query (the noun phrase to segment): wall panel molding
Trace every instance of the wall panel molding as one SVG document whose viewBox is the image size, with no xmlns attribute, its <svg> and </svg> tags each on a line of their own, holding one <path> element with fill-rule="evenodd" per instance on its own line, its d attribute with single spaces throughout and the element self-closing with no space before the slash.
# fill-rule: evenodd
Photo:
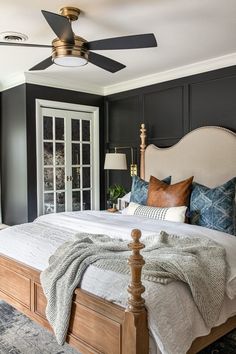
<svg viewBox="0 0 236 354">
<path fill-rule="evenodd" d="M 135 144 L 139 150 L 139 133 L 140 123 L 144 122 L 148 131 L 148 142 L 161 147 L 165 147 L 174 145 L 186 134 L 197 127 L 211 125 L 219 125 L 227 128 L 236 131 L 236 66 L 226 68 L 187 77 L 182 77 L 178 79 L 131 90 L 110 95 L 105 98 L 107 107 L 106 116 L 106 122 L 111 125 L 106 133 L 109 146 L 114 146 L 118 141 L 121 145 L 125 143 L 121 132 L 126 130 L 126 137 L 125 141 L 126 145 Z M 117 182 L 123 184 L 127 189 L 130 189 L 131 179 L 128 172 L 113 171 L 109 173 L 110 184 Z M 121 113 L 125 104 L 126 120 L 120 120 L 118 115 L 111 116 L 112 109 Z M 133 97 L 136 97 L 137 105 L 128 103 Z"/>
</svg>

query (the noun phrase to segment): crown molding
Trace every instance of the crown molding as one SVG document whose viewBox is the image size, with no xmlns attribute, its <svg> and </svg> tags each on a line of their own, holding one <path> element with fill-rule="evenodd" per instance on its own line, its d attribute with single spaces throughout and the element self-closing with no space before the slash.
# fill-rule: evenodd
<svg viewBox="0 0 236 354">
<path fill-rule="evenodd" d="M 180 78 L 198 74 L 222 68 L 236 65 L 236 53 L 231 53 L 223 56 L 202 61 L 179 67 L 166 71 L 159 72 L 146 76 L 141 77 L 136 79 L 125 81 L 117 84 L 104 87 L 104 94 L 105 96 L 121 92 L 155 84 Z"/>
<path fill-rule="evenodd" d="M 25 81 L 26 83 L 39 85 L 45 86 L 62 89 L 71 90 L 81 92 L 89 93 L 91 94 L 104 95 L 104 88 L 101 86 L 94 84 L 87 83 L 83 82 L 78 83 L 77 81 L 64 81 L 50 77 L 50 75 L 44 76 L 39 73 L 35 74 L 37 73 L 26 72 L 25 75 Z"/>
<path fill-rule="evenodd" d="M 1 80 L 0 85 L 0 92 L 7 90 L 11 88 L 22 84 L 25 83 L 25 77 L 24 73 L 16 73 L 18 74 L 9 75 L 7 79 L 8 80 Z"/>
<path fill-rule="evenodd" d="M 50 75 L 40 75 L 40 73 L 31 73 L 33 72 L 20 73 L 9 76 L 7 80 L 2 80 L 0 84 L 0 92 L 24 83 L 27 83 L 51 87 L 76 91 L 105 96 L 142 87 L 176 79 L 215 70 L 222 68 L 236 65 L 236 52 L 223 56 L 202 61 L 160 72 L 130 80 L 121 82 L 116 84 L 103 87 L 95 84 L 88 84 L 87 82 L 63 81 L 50 77 Z"/>
<path fill-rule="evenodd" d="M 80 83 L 73 81 L 62 81 L 58 79 L 53 78 L 48 75 L 46 76 L 41 75 L 38 73 L 24 72 L 26 73 L 20 73 L 9 76 L 7 80 L 2 80 L 0 83 L 0 91 L 4 91 L 11 88 L 19 85 L 25 83 L 39 85 L 56 88 L 81 92 L 100 95 L 104 96 L 104 87 L 93 84 L 89 84 L 84 82 Z"/>
</svg>

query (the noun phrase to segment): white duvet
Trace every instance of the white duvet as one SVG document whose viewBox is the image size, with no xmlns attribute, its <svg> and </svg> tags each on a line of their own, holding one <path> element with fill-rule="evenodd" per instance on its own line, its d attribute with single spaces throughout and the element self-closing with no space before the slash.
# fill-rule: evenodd
<svg viewBox="0 0 236 354">
<path fill-rule="evenodd" d="M 141 217 L 92 211 L 44 215 L 38 218 L 35 222 L 11 227 L 0 232 L 0 253 L 8 256 L 40 270 L 46 269 L 48 262 L 48 258 L 53 254 L 57 247 L 77 232 L 100 233 L 129 240 L 131 239 L 130 234 L 133 228 L 141 228 L 143 240 L 146 236 L 163 230 L 167 232 L 182 235 L 206 236 L 218 242 L 225 247 L 230 271 L 224 304 L 217 325 L 221 324 L 236 313 L 236 237 L 230 235 L 200 227 L 186 224 L 148 219 Z M 164 285 L 148 282 L 144 282 L 146 289 L 144 295 L 148 312 L 149 329 L 154 342 L 150 341 L 150 353 L 185 354 L 195 338 L 209 333 L 211 328 L 207 328 L 193 300 L 187 285 L 177 281 Z M 110 271 L 106 271 L 90 266 L 85 273 L 81 284 L 81 288 L 115 303 L 126 306 L 127 296 L 126 288 L 130 277 L 120 274 L 115 274 Z"/>
</svg>

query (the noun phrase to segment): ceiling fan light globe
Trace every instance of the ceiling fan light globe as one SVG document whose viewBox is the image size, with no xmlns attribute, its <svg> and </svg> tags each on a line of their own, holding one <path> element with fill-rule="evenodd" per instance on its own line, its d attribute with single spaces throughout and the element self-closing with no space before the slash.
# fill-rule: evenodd
<svg viewBox="0 0 236 354">
<path fill-rule="evenodd" d="M 58 56 L 53 59 L 54 63 L 55 64 L 60 66 L 69 67 L 77 67 L 86 65 L 88 61 L 87 60 L 87 59 L 83 57 L 75 56 L 69 55 L 71 56 Z"/>
</svg>

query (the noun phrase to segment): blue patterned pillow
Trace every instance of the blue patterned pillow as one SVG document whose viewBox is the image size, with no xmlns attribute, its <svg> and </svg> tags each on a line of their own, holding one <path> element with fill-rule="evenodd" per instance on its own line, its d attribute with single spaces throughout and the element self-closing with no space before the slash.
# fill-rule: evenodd
<svg viewBox="0 0 236 354">
<path fill-rule="evenodd" d="M 133 176 L 132 179 L 132 184 L 130 202 L 132 202 L 137 203 L 142 205 L 146 205 L 147 196 L 148 192 L 148 187 L 149 183 L 137 176 Z M 171 182 L 171 176 L 168 177 L 162 180 L 164 182 L 168 184 L 172 183 Z"/>
<path fill-rule="evenodd" d="M 193 224 L 202 226 L 235 235 L 235 197 L 236 181 L 236 177 L 220 186 L 212 189 L 205 186 L 201 185 L 197 183 L 193 183 L 193 187 L 190 202 L 190 223 Z"/>
</svg>

